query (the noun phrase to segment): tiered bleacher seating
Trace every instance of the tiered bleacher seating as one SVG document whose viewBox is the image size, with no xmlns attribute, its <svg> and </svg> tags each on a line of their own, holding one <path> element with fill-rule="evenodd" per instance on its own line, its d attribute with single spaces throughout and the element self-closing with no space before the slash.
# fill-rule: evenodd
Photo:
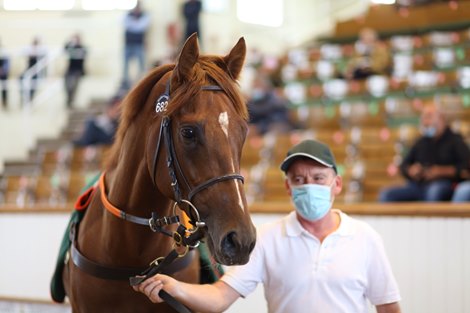
<svg viewBox="0 0 470 313">
<path fill-rule="evenodd" d="M 103 162 L 110 147 L 104 146 L 88 147 L 84 148 L 73 146 L 72 141 L 80 131 L 86 118 L 101 111 L 100 106 L 105 104 L 98 101 L 85 110 L 72 110 L 69 115 L 69 122 L 59 138 L 38 140 L 35 147 L 29 154 L 28 161 L 6 161 L 4 167 L 4 171 L 0 175 L 0 205 L 15 205 L 19 207 L 29 207 L 37 205 L 46 205 L 50 207 L 62 207 L 68 203 L 74 202 L 82 189 L 103 167 Z"/>
<path fill-rule="evenodd" d="M 40 204 L 46 204 L 53 207 L 63 205 L 70 202 L 74 202 L 82 189 L 90 179 L 97 175 L 102 167 L 102 162 L 109 147 L 102 146 L 83 148 L 78 148 L 74 147 L 68 143 L 63 143 L 55 149 L 46 148 L 39 143 L 30 161 L 22 162 L 6 162 L 4 171 L 0 179 L 0 188 L 2 196 L 0 198 L 0 204 L 15 204 L 20 207 L 29 206 Z"/>
<path fill-rule="evenodd" d="M 331 146 L 336 156 L 340 171 L 344 179 L 344 192 L 339 200 L 345 202 L 376 201 L 381 188 L 388 185 L 402 183 L 403 179 L 398 171 L 398 167 L 404 154 L 417 136 L 420 110 L 425 103 L 434 102 L 446 113 L 453 129 L 459 131 L 470 142 L 470 29 L 445 31 L 430 31 L 416 35 L 391 36 L 384 42 L 392 50 L 393 68 L 389 75 L 373 76 L 362 82 L 337 78 L 338 74 L 352 56 L 352 42 L 315 44 L 313 48 L 296 49 L 287 53 L 281 72 L 284 83 L 284 93 L 292 104 L 290 112 L 291 118 L 306 130 L 298 133 L 277 135 L 274 145 L 265 145 L 265 154 L 269 155 L 270 164 L 264 167 L 263 179 L 259 179 L 257 201 L 288 201 L 281 172 L 278 167 L 288 149 L 301 137 L 314 138 L 325 142 Z M 247 145 L 246 150 L 252 149 Z"/>
<path fill-rule="evenodd" d="M 448 116 L 454 129 L 462 133 L 470 144 L 470 27 L 461 30 L 431 31 L 416 33 L 389 33 L 384 42 L 391 50 L 393 67 L 389 74 L 372 76 L 364 81 L 350 81 L 336 77 L 353 53 L 353 39 L 341 42 L 336 41 L 318 43 L 311 48 L 292 49 L 280 61 L 281 67 L 279 71 L 284 83 L 283 91 L 292 104 L 290 111 L 291 119 L 304 129 L 288 134 L 260 136 L 249 133 L 242 155 L 242 173 L 246 178 L 245 184 L 249 202 L 268 201 L 288 201 L 282 174 L 278 168 L 288 149 L 302 138 L 315 138 L 330 145 L 336 156 L 340 173 L 344 179 L 344 192 L 339 200 L 345 202 L 376 201 L 379 190 L 384 186 L 403 182 L 397 169 L 402 157 L 418 134 L 419 110 L 425 102 L 434 102 L 441 106 Z M 39 142 L 29 161 L 22 164 L 7 164 L 0 180 L 0 203 L 61 203 L 73 201 L 82 187 L 100 167 L 106 148 L 88 149 L 73 148 L 69 141 L 77 135 L 87 116 L 101 111 L 100 103 L 91 105 L 90 110 L 71 112 L 68 125 L 59 140 Z"/>
</svg>

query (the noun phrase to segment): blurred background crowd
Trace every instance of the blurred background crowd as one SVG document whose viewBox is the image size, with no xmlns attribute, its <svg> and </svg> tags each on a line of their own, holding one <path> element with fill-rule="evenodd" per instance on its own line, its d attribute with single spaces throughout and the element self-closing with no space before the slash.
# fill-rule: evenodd
<svg viewBox="0 0 470 313">
<path fill-rule="evenodd" d="M 30 119 L 48 107 L 48 116 L 56 115 L 57 126 L 49 119 L 46 126 L 57 129 L 54 136 L 43 138 L 36 134 L 26 147 L 26 156 L 14 158 L 4 151 L 0 173 L 0 204 L 30 205 L 37 203 L 60 205 L 73 201 L 84 184 L 99 171 L 119 122 L 120 105 L 127 92 L 153 67 L 173 62 L 180 46 L 190 34 L 197 31 L 202 51 L 223 54 L 226 37 L 246 36 L 249 49 L 243 76 L 240 84 L 250 112 L 250 128 L 242 160 L 242 168 L 247 179 L 249 202 L 288 201 L 278 166 L 288 147 L 304 138 L 316 138 L 332 146 L 338 159 L 339 171 L 346 183 L 341 202 L 439 201 L 469 201 L 470 133 L 470 1 L 398 1 L 393 5 L 381 5 L 360 1 L 348 11 L 339 4 L 322 1 L 302 5 L 313 10 L 304 18 L 299 8 L 295 17 L 285 16 L 284 27 L 259 26 L 245 34 L 246 26 L 221 20 L 222 15 L 235 5 L 227 1 L 176 1 L 170 4 L 159 1 L 129 1 L 129 6 L 103 11 L 79 11 L 77 2 L 71 1 L 73 9 L 61 14 L 31 8 L 30 12 L 7 10 L 15 2 L 4 0 L 1 14 L 10 26 L 0 31 L 0 73 L 2 137 L 2 151 L 15 147 L 14 138 L 5 134 L 22 122 L 6 124 L 7 118 L 28 115 Z M 74 26 L 58 30 L 61 36 L 51 36 L 51 30 L 59 27 L 43 21 L 49 17 L 63 22 L 69 20 Z M 38 24 L 38 31 L 20 27 L 22 13 Z M 332 13 L 321 21 L 305 23 L 323 12 Z M 14 132 L 20 132 L 25 127 L 20 125 Z M 239 0 L 237 10 L 244 4 Z M 337 18 L 342 14 L 350 18 Z"/>
</svg>

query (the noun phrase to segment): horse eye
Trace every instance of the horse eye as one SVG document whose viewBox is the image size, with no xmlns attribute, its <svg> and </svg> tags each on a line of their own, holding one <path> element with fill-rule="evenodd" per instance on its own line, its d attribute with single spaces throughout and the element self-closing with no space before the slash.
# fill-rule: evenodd
<svg viewBox="0 0 470 313">
<path fill-rule="evenodd" d="M 184 138 L 188 139 L 192 139 L 194 138 L 196 133 L 194 129 L 195 128 L 189 127 L 185 127 L 181 129 L 181 134 Z"/>
</svg>

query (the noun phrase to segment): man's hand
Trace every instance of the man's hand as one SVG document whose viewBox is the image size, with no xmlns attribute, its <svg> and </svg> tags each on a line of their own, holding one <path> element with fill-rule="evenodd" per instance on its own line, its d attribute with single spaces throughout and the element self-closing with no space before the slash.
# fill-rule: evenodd
<svg viewBox="0 0 470 313">
<path fill-rule="evenodd" d="M 135 291 L 141 292 L 147 296 L 153 303 L 160 303 L 165 301 L 159 297 L 159 293 L 165 286 L 165 290 L 171 294 L 171 290 L 175 290 L 175 286 L 177 283 L 177 281 L 170 277 L 165 275 L 158 274 L 154 276 L 147 279 L 139 285 L 133 287 Z"/>
<path fill-rule="evenodd" d="M 240 297 L 240 294 L 223 281 L 218 281 L 213 284 L 192 284 L 179 281 L 171 277 L 162 274 L 158 274 L 149 278 L 137 286 L 133 286 L 133 289 L 144 294 L 154 303 L 159 303 L 164 301 L 159 295 L 160 290 L 165 291 L 183 304 L 194 311 L 211 312 L 224 312 L 236 300 Z"/>
<path fill-rule="evenodd" d="M 456 176 L 456 169 L 454 166 L 448 165 L 444 166 L 435 165 L 428 167 L 426 167 L 423 171 L 423 177 L 426 181 L 430 181 L 435 180 L 441 178 L 452 178 Z"/>
<path fill-rule="evenodd" d="M 423 177 L 425 181 L 431 181 L 441 176 L 441 174 L 439 166 L 438 166 L 432 165 L 434 166 L 427 167 L 423 172 Z"/>
<path fill-rule="evenodd" d="M 407 172 L 408 174 L 413 180 L 418 181 L 422 179 L 423 175 L 423 169 L 422 165 L 418 163 L 415 163 L 408 167 Z"/>
</svg>

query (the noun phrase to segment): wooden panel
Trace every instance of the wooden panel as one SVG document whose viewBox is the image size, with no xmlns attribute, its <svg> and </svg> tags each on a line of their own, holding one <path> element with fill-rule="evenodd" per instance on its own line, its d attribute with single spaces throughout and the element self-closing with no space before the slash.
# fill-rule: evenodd
<svg viewBox="0 0 470 313">
<path fill-rule="evenodd" d="M 458 10 L 452 10 L 447 3 L 436 3 L 409 9 L 409 14 L 406 16 L 401 14 L 394 6 L 388 5 L 372 6 L 364 18 L 360 19 L 349 20 L 344 22 L 337 23 L 335 30 L 335 37 L 345 37 L 356 36 L 360 30 L 365 27 L 370 27 L 375 29 L 380 32 L 384 33 L 397 32 L 406 30 L 410 32 L 415 32 L 431 26 L 429 25 L 442 26 L 446 24 L 452 24 L 468 22 L 468 16 L 470 16 L 470 5 L 469 1 L 458 1 L 459 5 Z"/>
<path fill-rule="evenodd" d="M 347 213 L 357 215 L 400 216 L 455 217 L 470 217 L 470 203 L 461 203 L 439 202 L 430 203 L 424 202 L 411 202 L 389 203 L 363 202 L 358 203 L 335 203 L 335 207 L 340 209 Z M 293 210 L 292 205 L 288 202 L 256 202 L 250 205 L 250 211 L 254 213 L 286 213 Z"/>
</svg>

